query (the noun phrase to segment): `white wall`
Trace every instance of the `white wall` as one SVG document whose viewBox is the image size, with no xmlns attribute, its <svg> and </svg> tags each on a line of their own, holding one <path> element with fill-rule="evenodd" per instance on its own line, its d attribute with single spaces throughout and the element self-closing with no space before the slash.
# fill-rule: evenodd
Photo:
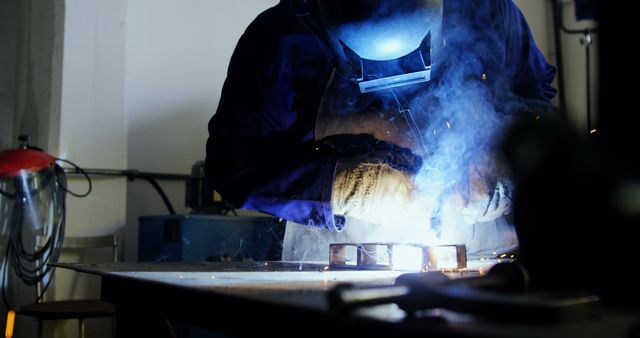
<svg viewBox="0 0 640 338">
<path fill-rule="evenodd" d="M 277 0 L 212 1 L 206 0 L 139 0 L 128 2 L 127 17 L 127 92 L 126 109 L 128 116 L 128 168 L 157 172 L 188 174 L 194 162 L 205 158 L 205 143 L 208 136 L 207 124 L 216 109 L 231 54 L 240 36 L 248 24 L 263 10 L 276 4 Z M 127 228 L 125 239 L 125 259 L 133 260 L 137 259 L 137 217 L 144 215 L 168 214 L 155 191 L 145 182 L 134 182 L 128 185 Z M 161 182 L 179 213 L 188 211 L 184 208 L 184 182 Z"/>
<path fill-rule="evenodd" d="M 69 159 L 84 168 L 127 168 L 127 120 L 124 107 L 125 79 L 126 0 L 65 0 L 64 45 L 58 156 Z M 92 236 L 109 234 L 117 231 L 124 226 L 126 215 L 126 180 L 118 178 L 94 178 L 92 194 L 82 199 L 67 196 L 67 223 L 66 236 Z M 99 298 L 99 277 L 57 269 L 55 295 L 57 299 L 82 298 Z M 87 323 L 87 337 L 110 337 L 111 321 L 102 319 Z M 77 321 L 67 321 L 62 329 L 58 323 L 57 337 L 73 337 L 77 331 Z M 85 191 L 87 186 L 83 178 L 70 177 L 70 188 L 77 192 Z M 78 257 L 63 253 L 60 261 L 76 261 Z M 110 261 L 109 253 L 92 257 L 100 261 Z"/>
</svg>

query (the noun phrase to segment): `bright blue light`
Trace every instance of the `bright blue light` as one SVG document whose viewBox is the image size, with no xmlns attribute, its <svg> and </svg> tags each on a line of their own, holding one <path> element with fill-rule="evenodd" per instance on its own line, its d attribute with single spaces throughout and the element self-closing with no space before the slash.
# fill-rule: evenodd
<svg viewBox="0 0 640 338">
<path fill-rule="evenodd" d="M 404 43 L 400 38 L 388 38 L 375 44 L 374 47 L 377 48 L 377 55 L 397 55 L 403 49 Z"/>
<path fill-rule="evenodd" d="M 431 28 L 428 15 L 421 11 L 410 15 L 397 16 L 384 20 L 360 22 L 345 25 L 341 27 L 338 32 L 340 39 L 360 57 L 368 60 L 385 61 L 400 58 L 412 52 L 418 48 Z"/>
</svg>

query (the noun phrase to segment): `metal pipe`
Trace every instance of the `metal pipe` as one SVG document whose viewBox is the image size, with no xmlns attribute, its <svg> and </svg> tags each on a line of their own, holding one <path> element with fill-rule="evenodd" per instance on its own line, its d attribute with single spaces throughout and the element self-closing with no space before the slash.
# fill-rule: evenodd
<svg viewBox="0 0 640 338">
<path fill-rule="evenodd" d="M 187 181 L 190 177 L 189 175 L 179 174 L 161 173 L 141 172 L 137 170 L 104 169 L 81 169 L 77 167 L 72 168 L 63 168 L 66 174 L 71 175 L 89 175 L 104 176 L 125 177 L 129 180 L 132 181 L 136 179 L 142 179 L 148 182 L 158 193 L 170 214 L 175 215 L 176 213 L 174 208 L 168 197 L 162 188 L 158 183 L 157 180 L 168 180 Z"/>
<path fill-rule="evenodd" d="M 565 26 L 563 18 L 563 3 L 559 0 L 551 0 L 553 4 L 554 22 L 554 30 L 556 42 L 559 72 L 559 84 L 563 92 L 564 88 L 564 78 L 562 64 L 562 51 L 561 38 L 558 27 L 564 32 L 571 35 L 580 34 L 584 35 L 584 38 L 580 41 L 585 45 L 586 53 L 586 82 L 587 90 L 586 94 L 587 98 L 587 132 L 589 133 L 593 130 L 592 121 L 592 116 L 591 73 L 590 65 L 591 61 L 591 56 L 592 34 L 598 32 L 598 28 L 574 29 L 570 29 Z M 565 109 L 565 116 L 567 116 L 566 105 L 566 100 L 564 95 L 559 95 L 561 110 Z"/>
<path fill-rule="evenodd" d="M 591 31 L 587 29 L 587 33 L 583 40 L 585 45 L 586 55 L 586 72 L 587 104 L 587 132 L 591 132 L 593 130 L 592 119 L 592 106 L 591 83 L 591 52 L 592 38 Z"/>
<path fill-rule="evenodd" d="M 133 169 L 121 170 L 123 169 L 83 169 L 86 173 L 90 175 L 105 176 L 113 176 L 126 177 L 130 179 L 134 179 L 142 176 L 146 177 L 150 177 L 159 180 L 188 180 L 190 177 L 190 175 L 184 174 L 162 173 L 152 172 L 143 172 Z M 74 168 L 63 168 L 66 174 L 71 175 L 77 175 L 82 173 L 78 169 Z"/>
<path fill-rule="evenodd" d="M 552 6 L 554 35 L 556 52 L 556 58 L 558 73 L 558 92 L 559 108 L 562 119 L 568 120 L 567 102 L 566 101 L 565 85 L 564 64 L 562 40 L 560 24 L 561 20 L 560 19 L 562 14 L 560 10 L 560 5 L 559 0 L 551 0 Z"/>
</svg>

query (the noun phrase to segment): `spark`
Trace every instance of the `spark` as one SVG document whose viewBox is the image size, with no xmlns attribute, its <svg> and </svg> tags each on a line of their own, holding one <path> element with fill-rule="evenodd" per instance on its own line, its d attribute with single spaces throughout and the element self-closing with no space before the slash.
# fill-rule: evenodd
<svg viewBox="0 0 640 338">
<path fill-rule="evenodd" d="M 593 134 L 597 132 L 597 129 L 592 129 L 590 132 L 590 134 Z"/>
<path fill-rule="evenodd" d="M 502 254 L 502 256 L 501 254 L 499 258 L 503 258 L 507 257 L 507 254 Z"/>
<path fill-rule="evenodd" d="M 535 119 L 537 120 L 540 120 L 541 118 L 541 116 L 539 115 L 538 116 L 537 115 Z"/>
<path fill-rule="evenodd" d="M 451 129 L 451 124 L 448 120 L 446 123 L 448 129 Z"/>
<path fill-rule="evenodd" d="M 14 333 L 14 328 L 16 312 L 13 310 L 9 310 L 7 314 L 7 318 L 5 332 L 5 337 L 12 338 Z"/>
</svg>

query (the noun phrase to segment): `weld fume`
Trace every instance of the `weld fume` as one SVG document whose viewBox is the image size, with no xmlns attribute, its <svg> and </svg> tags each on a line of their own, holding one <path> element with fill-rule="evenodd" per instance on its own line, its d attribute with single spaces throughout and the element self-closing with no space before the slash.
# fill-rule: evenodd
<svg viewBox="0 0 640 338">
<path fill-rule="evenodd" d="M 501 139 L 501 132 L 508 124 L 516 112 L 524 110 L 523 100 L 512 92 L 510 76 L 516 72 L 506 61 L 505 42 L 502 36 L 485 22 L 468 22 L 475 17 L 491 20 L 466 13 L 464 18 L 459 12 L 445 9 L 442 32 L 431 43 L 434 60 L 432 82 L 363 94 L 359 93 L 353 83 L 343 82 L 326 93 L 339 97 L 328 103 L 326 108 L 336 117 L 347 116 L 364 110 L 381 111 L 380 116 L 393 116 L 386 122 L 412 124 L 417 126 L 418 131 L 411 131 L 413 137 L 419 144 L 411 149 L 418 154 L 420 148 L 425 148 L 424 163 L 415 179 L 418 191 L 424 203 L 424 216 L 413 224 L 408 224 L 406 219 L 402 219 L 403 210 L 397 210 L 398 222 L 392 225 L 372 224 L 363 225 L 359 220 L 349 220 L 344 233 L 327 235 L 329 242 L 375 242 L 379 241 L 440 244 L 439 229 L 430 229 L 429 218 L 439 203 L 449 203 L 449 197 L 456 192 L 464 200 L 469 197 L 469 178 L 472 165 L 476 164 L 486 169 L 488 181 L 508 172 L 497 161 L 496 147 Z M 298 249 L 318 246 L 317 236 L 310 236 L 312 240 L 306 244 L 298 243 Z M 473 232 L 470 224 L 466 229 Z"/>
</svg>

